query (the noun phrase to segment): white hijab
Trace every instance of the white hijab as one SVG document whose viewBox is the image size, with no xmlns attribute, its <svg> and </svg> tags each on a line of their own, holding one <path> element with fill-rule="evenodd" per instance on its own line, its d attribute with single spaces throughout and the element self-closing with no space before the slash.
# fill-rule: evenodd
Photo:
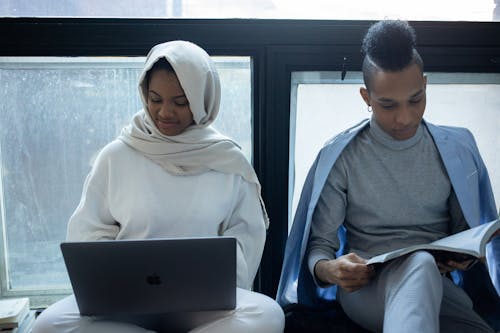
<svg viewBox="0 0 500 333">
<path fill-rule="evenodd" d="M 215 119 L 219 111 L 221 91 L 219 78 L 216 68 L 209 55 L 202 49 L 193 43 L 185 41 L 172 41 L 154 46 L 148 54 L 145 65 L 139 79 L 139 92 L 144 108 L 133 116 L 131 123 L 122 130 L 119 139 L 159 165 L 171 174 L 180 175 L 193 175 L 202 173 L 210 170 L 239 175 L 247 181 L 256 185 L 263 211 L 266 228 L 268 224 L 268 218 L 262 198 L 260 184 L 253 168 L 241 151 L 240 147 L 231 139 L 221 134 L 210 125 Z M 147 111 L 147 88 L 146 75 L 148 71 L 159 58 L 165 58 L 173 68 L 188 100 L 195 124 L 191 125 L 183 132 L 175 136 L 166 136 L 159 131 Z"/>
</svg>

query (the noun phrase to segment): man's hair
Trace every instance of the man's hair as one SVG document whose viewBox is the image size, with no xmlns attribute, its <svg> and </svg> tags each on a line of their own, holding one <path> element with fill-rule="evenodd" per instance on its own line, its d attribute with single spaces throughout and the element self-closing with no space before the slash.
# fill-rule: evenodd
<svg viewBox="0 0 500 333">
<path fill-rule="evenodd" d="M 383 20 L 372 25 L 367 32 L 362 43 L 362 51 L 364 58 L 362 68 L 365 86 L 369 89 L 369 85 L 372 77 L 378 70 L 393 72 L 402 70 L 411 64 L 417 64 L 423 73 L 423 62 L 416 48 L 416 34 L 414 29 L 410 26 L 408 22 L 399 20 Z"/>
</svg>

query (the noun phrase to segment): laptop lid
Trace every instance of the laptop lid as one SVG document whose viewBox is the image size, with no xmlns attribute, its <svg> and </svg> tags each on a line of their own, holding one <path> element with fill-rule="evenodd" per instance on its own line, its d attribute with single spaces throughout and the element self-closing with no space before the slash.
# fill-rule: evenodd
<svg viewBox="0 0 500 333">
<path fill-rule="evenodd" d="M 81 315 L 98 315 L 155 314 L 184 311 L 229 310 L 236 307 L 236 239 L 232 237 L 214 237 L 212 238 L 186 238 L 164 239 L 67 242 L 61 243 L 61 250 Z"/>
</svg>

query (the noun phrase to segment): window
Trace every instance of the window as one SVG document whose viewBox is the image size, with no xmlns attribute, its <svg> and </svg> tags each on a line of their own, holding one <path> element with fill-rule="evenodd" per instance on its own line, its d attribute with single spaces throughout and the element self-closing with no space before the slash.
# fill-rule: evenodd
<svg viewBox="0 0 500 333">
<path fill-rule="evenodd" d="M 289 211 L 289 221 L 291 225 L 304 180 L 315 157 L 325 142 L 334 135 L 354 125 L 363 119 L 371 117 L 359 93 L 359 89 L 363 84 L 361 72 L 348 73 L 345 80 L 340 80 L 340 72 L 293 72 L 292 76 L 290 154 L 290 162 Z M 500 157 L 497 152 L 500 141 L 500 114 L 497 109 L 500 104 L 500 74 L 440 73 L 427 73 L 428 78 L 426 111 L 424 117 L 428 121 L 437 124 L 466 127 L 473 133 L 484 161 L 488 169 L 497 203 L 500 198 Z"/>
<path fill-rule="evenodd" d="M 137 80 L 145 58 L 5 58 L 0 58 L 0 81 L 3 87 L 0 91 L 0 154 L 1 166 L 0 191 L 1 225 L 0 232 L 3 236 L 4 242 L 2 261 L 2 295 L 38 294 L 40 298 L 31 301 L 35 305 L 45 305 L 50 301 L 41 296 L 46 293 L 69 293 L 69 282 L 59 249 L 59 243 L 65 239 L 67 222 L 79 201 L 84 180 L 96 155 L 103 146 L 116 137 L 135 112 L 143 108 L 138 95 Z M 214 126 L 224 134 L 234 138 L 241 146 L 248 159 L 252 160 L 252 145 L 251 74 L 249 57 L 214 57 L 221 78 L 222 94 L 221 110 Z"/>
<path fill-rule="evenodd" d="M 500 20 L 496 0 L 461 1 L 449 0 L 434 1 L 430 0 L 421 0 L 417 2 L 411 2 L 396 0 L 353 0 L 349 1 L 339 0 L 312 0 L 308 1 L 296 0 L 215 0 L 208 1 L 190 0 L 110 0 L 106 1 L 92 0 L 67 0 L 63 2 L 52 0 L 24 1 L 13 0 L 4 0 L 0 7 L 0 16 L 15 17 L 110 17 L 143 18 L 244 18 L 299 19 L 376 20 L 386 18 L 402 18 L 410 20 L 435 21 L 491 21 Z"/>
</svg>

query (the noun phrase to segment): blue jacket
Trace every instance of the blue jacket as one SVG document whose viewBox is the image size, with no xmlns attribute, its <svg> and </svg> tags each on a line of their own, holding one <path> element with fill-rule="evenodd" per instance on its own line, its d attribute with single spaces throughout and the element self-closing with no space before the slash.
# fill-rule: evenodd
<svg viewBox="0 0 500 333">
<path fill-rule="evenodd" d="M 308 268 L 307 260 L 304 256 L 309 238 L 310 226 L 313 213 L 329 173 L 337 159 L 343 150 L 360 131 L 367 126 L 370 120 L 365 120 L 357 125 L 337 135 L 326 144 L 319 153 L 307 176 L 304 184 L 294 220 L 287 242 L 284 257 L 283 267 L 276 300 L 283 306 L 294 303 L 304 304 L 310 306 L 318 306 L 336 298 L 336 285 L 321 289 L 314 282 Z M 492 190 L 487 170 L 481 158 L 473 136 L 467 129 L 454 127 L 437 126 L 424 121 L 436 145 L 456 194 L 466 220 L 470 227 L 494 220 L 498 218 Z M 488 291 L 490 297 L 498 305 L 498 294 L 500 294 L 500 237 L 496 237 L 487 247 L 487 257 L 489 274 L 496 290 L 492 286 Z M 491 286 L 485 269 L 481 272 L 476 271 L 454 272 L 454 279 L 456 283 L 461 284 L 467 280 L 474 290 L 474 284 L 483 284 L 486 278 L 487 284 Z M 345 247 L 345 228 L 339 228 L 340 248 L 336 255 L 341 256 Z M 483 295 L 471 296 L 472 300 L 485 298 L 482 290 Z M 464 276 L 468 274 L 482 274 L 483 276 Z"/>
</svg>

